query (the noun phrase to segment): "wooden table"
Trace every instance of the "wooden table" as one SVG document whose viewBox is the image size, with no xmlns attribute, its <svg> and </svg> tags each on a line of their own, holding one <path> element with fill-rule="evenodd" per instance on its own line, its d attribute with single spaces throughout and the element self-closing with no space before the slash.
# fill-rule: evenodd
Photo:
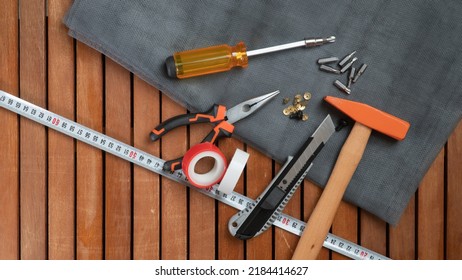
<svg viewBox="0 0 462 280">
<path fill-rule="evenodd" d="M 0 157 L 0 259 L 290 259 L 299 238 L 276 227 L 255 239 L 244 242 L 230 236 L 227 229 L 228 220 L 236 211 L 196 192 L 32 122 L 0 108 L 0 145 L 2 153 Z M 0 16 L 0 89 L 8 92 L 158 156 L 168 159 L 181 155 L 192 145 L 198 142 L 211 128 L 207 125 L 197 125 L 194 129 L 180 128 L 162 138 L 159 143 L 151 143 L 148 138 L 149 132 L 159 122 L 177 114 L 185 113 L 185 109 L 108 58 L 69 37 L 62 20 L 72 1 L 48 0 L 47 6 L 43 0 L 15 0 L 1 0 Z M 428 172 L 397 226 L 393 227 L 354 206 L 343 203 L 332 228 L 333 233 L 395 259 L 462 259 L 462 125 L 459 124 Z M 220 141 L 219 146 L 230 159 L 236 148 L 244 149 L 251 155 L 246 170 L 237 187 L 237 191 L 254 198 L 263 190 L 279 168 L 273 161 L 257 151 L 234 139 Z M 292 199 L 285 212 L 306 221 L 322 190 L 306 180 L 303 186 Z M 342 257 L 323 249 L 320 259 L 338 259 Z"/>
</svg>

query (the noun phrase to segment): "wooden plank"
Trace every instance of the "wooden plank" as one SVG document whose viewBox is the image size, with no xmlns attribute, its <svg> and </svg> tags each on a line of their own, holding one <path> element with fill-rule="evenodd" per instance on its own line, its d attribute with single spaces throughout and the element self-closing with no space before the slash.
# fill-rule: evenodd
<svg viewBox="0 0 462 280">
<path fill-rule="evenodd" d="M 204 195 L 192 190 L 190 192 L 189 204 L 189 259 L 210 260 L 215 258 L 216 238 L 216 229 L 215 225 L 216 217 L 215 201 Z M 195 124 L 190 127 L 190 147 L 192 147 L 203 140 L 204 137 L 211 131 L 212 127 L 210 124 Z M 204 169 L 197 172 L 208 172 L 213 166 L 213 161 L 206 161 L 200 166 Z"/>
<path fill-rule="evenodd" d="M 418 236 L 417 240 L 418 242 L 417 247 L 418 259 L 423 260 L 430 259 L 432 260 L 444 258 L 444 187 L 445 183 L 444 172 L 444 148 L 443 148 L 424 177 L 419 187 L 417 197 L 418 201 L 417 206 L 418 219 L 417 224 Z"/>
<path fill-rule="evenodd" d="M 218 208 L 218 254 L 217 258 L 221 260 L 239 260 L 245 258 L 244 241 L 237 239 L 230 234 L 228 228 L 228 221 L 233 215 L 237 213 L 237 210 L 222 203 L 219 203 Z M 226 139 L 220 139 L 218 146 L 227 158 L 231 158 L 237 148 L 243 150 L 244 146 L 243 143 L 235 139 L 230 138 Z M 244 181 L 242 176 L 240 177 L 234 191 L 243 194 L 244 192 Z"/>
<path fill-rule="evenodd" d="M 110 154 L 105 154 L 105 259 L 131 259 L 131 168 L 130 163 Z M 106 126 L 106 134 L 127 144 L 131 144 L 131 96 L 130 73 L 120 65 L 116 64 L 113 60 L 106 58 L 105 85 L 106 92 L 105 96 Z"/>
<path fill-rule="evenodd" d="M 161 259 L 187 259 L 187 189 L 182 185 L 166 178 L 162 178 L 161 181 L 161 238 Z M 187 149 L 187 136 L 185 127 L 180 127 L 168 133 L 161 138 L 161 152 L 162 158 L 166 160 L 173 159 L 183 156 Z M 162 117 L 161 121 L 165 121 L 171 117 L 186 113 L 186 110 L 165 95 L 162 95 Z"/>
<path fill-rule="evenodd" d="M 77 259 L 103 259 L 103 254 L 103 153 L 99 150 L 95 149 L 84 143 L 78 141 L 76 146 L 77 156 L 77 238 Z M 77 121 L 81 124 L 91 128 L 100 132 L 103 130 L 103 75 L 102 71 L 103 67 L 101 54 L 78 41 L 77 49 Z"/>
<path fill-rule="evenodd" d="M 48 139 L 48 229 L 49 233 L 48 240 L 48 259 L 74 259 L 75 253 L 75 148 L 73 139 L 53 130 L 49 130 Z M 73 1 L 68 0 L 64 1 L 48 0 L 48 109 L 69 119 L 73 120 L 75 111 L 74 72 L 74 43 L 72 38 L 67 35 L 67 30 L 61 21 Z"/>
<path fill-rule="evenodd" d="M 446 211 L 447 215 L 446 220 L 446 258 L 460 260 L 462 259 L 462 208 L 461 204 L 462 198 L 462 190 L 461 186 L 462 178 L 462 122 L 460 122 L 448 141 L 447 148 L 447 170 Z"/>
<path fill-rule="evenodd" d="M 363 210 L 360 210 L 360 245 L 373 251 L 386 256 L 387 252 L 387 224 L 383 221 L 377 217 Z"/>
<path fill-rule="evenodd" d="M 303 218 L 302 220 L 306 222 L 309 218 L 315 207 L 317 202 L 322 194 L 322 189 L 311 182 L 307 180 L 304 180 L 303 193 Z M 330 258 L 330 252 L 327 248 L 322 248 L 318 256 L 317 260 L 326 260 Z"/>
<path fill-rule="evenodd" d="M 333 222 L 332 227 L 332 233 L 349 241 L 354 243 L 358 243 L 358 208 L 352 204 L 342 201 L 340 204 Z M 346 260 L 350 258 L 348 258 L 342 255 L 332 251 L 332 259 L 337 260 Z"/>
<path fill-rule="evenodd" d="M 247 163 L 246 174 L 246 192 L 248 197 L 255 199 L 263 192 L 271 181 L 273 176 L 272 171 L 272 160 L 258 151 L 250 147 L 247 147 L 247 151 L 250 155 Z M 258 236 L 247 241 L 246 258 L 252 260 L 267 260 L 273 258 L 273 238 L 272 229 L 270 228 Z"/>
<path fill-rule="evenodd" d="M 47 170 L 46 149 L 46 130 L 44 126 L 26 119 L 22 118 L 20 122 L 20 212 L 21 259 L 45 259 L 47 255 L 47 213 L 46 196 L 47 192 L 46 177 Z M 45 1 L 22 0 L 20 6 L 20 97 L 39 106 L 46 107 L 46 53 L 45 30 Z"/>
<path fill-rule="evenodd" d="M 2 155 L 0 159 L 0 204 L 2 208 L 0 212 L 0 259 L 19 259 L 19 151 L 18 118 L 16 114 L 0 109 L 0 122 L 2 125 L 2 133 L 0 133 L 0 142 L 2 146 Z M 19 79 L 18 73 L 19 69 L 18 60 L 19 56 L 18 43 L 18 1 L 6 1 L 0 10 L 0 48 L 0 85 L 0 89 L 16 96 L 18 95 L 19 87 L 18 81 Z"/>
<path fill-rule="evenodd" d="M 290 260 L 293 254 L 298 243 L 299 237 L 280 228 L 276 227 L 275 230 L 275 259 L 280 260 Z M 303 183 L 299 188 L 294 194 L 285 208 L 283 212 L 284 213 L 295 218 L 301 218 L 302 214 L 302 195 Z M 276 164 L 275 173 L 274 177 L 281 168 L 281 164 Z M 288 225 L 291 221 L 287 220 L 286 222 Z"/>
<path fill-rule="evenodd" d="M 398 260 L 412 260 L 416 258 L 416 248 L 415 243 L 416 239 L 415 210 L 415 195 L 410 200 L 408 205 L 401 217 L 399 223 L 395 226 L 390 227 L 389 234 L 389 250 L 390 258 Z"/>
<path fill-rule="evenodd" d="M 151 260 L 160 258 L 160 232 L 159 227 L 160 221 L 160 176 L 141 167 L 135 166 L 133 171 L 134 173 L 134 183 L 133 222 L 134 226 L 133 235 L 133 259 L 149 259 Z M 160 141 L 152 143 L 149 138 L 149 133 L 160 121 L 160 92 L 135 76 L 134 81 L 133 104 L 134 112 L 134 146 L 155 156 L 160 156 Z"/>
</svg>

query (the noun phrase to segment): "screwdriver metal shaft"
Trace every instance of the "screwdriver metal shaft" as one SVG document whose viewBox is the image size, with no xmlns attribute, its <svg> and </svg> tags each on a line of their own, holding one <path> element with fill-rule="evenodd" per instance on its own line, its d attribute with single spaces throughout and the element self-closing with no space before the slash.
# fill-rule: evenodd
<svg viewBox="0 0 462 280">
<path fill-rule="evenodd" d="M 331 36 L 326 38 L 311 38 L 296 42 L 270 47 L 255 50 L 247 51 L 244 42 L 239 42 L 236 46 L 222 45 L 214 46 L 174 53 L 173 56 L 168 57 L 165 62 L 168 76 L 172 78 L 186 78 L 227 71 L 234 67 L 239 66 L 244 68 L 248 66 L 248 57 L 300 47 L 313 47 L 335 42 L 335 36 Z"/>
<path fill-rule="evenodd" d="M 335 42 L 335 36 L 331 36 L 327 38 L 311 38 L 296 42 L 286 44 L 270 47 L 254 50 L 247 51 L 247 55 L 248 57 L 274 52 L 305 46 L 306 47 L 310 47 L 319 46 L 327 43 L 331 43 Z"/>
</svg>

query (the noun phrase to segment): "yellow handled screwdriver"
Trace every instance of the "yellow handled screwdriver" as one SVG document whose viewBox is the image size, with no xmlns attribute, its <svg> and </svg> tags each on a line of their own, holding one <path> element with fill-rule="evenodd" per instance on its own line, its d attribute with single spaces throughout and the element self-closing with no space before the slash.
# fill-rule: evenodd
<svg viewBox="0 0 462 280">
<path fill-rule="evenodd" d="M 236 66 L 248 67 L 248 57 L 289 49 L 305 46 L 306 47 L 312 47 L 335 42 L 335 36 L 331 36 L 327 38 L 311 38 L 296 42 L 270 47 L 255 50 L 247 51 L 246 46 L 243 42 L 239 42 L 236 46 L 230 46 L 225 44 L 203 48 L 174 53 L 173 56 L 168 57 L 165 62 L 168 76 L 172 78 L 177 78 L 181 79 L 227 71 Z"/>
</svg>

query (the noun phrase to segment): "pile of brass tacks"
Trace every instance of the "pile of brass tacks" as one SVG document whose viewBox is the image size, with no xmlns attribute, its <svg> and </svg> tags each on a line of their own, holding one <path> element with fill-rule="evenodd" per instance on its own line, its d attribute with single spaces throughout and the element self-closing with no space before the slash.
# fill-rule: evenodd
<svg viewBox="0 0 462 280">
<path fill-rule="evenodd" d="M 307 106 L 308 102 L 311 98 L 311 94 L 310 92 L 306 92 L 304 93 L 299 93 L 294 96 L 293 100 L 292 105 L 290 105 L 283 110 L 283 114 L 287 116 L 292 119 L 302 120 L 303 121 L 307 121 L 309 117 L 307 116 L 309 115 L 303 112 Z M 291 98 L 287 97 L 286 96 L 283 100 L 284 105 L 289 103 Z"/>
</svg>

